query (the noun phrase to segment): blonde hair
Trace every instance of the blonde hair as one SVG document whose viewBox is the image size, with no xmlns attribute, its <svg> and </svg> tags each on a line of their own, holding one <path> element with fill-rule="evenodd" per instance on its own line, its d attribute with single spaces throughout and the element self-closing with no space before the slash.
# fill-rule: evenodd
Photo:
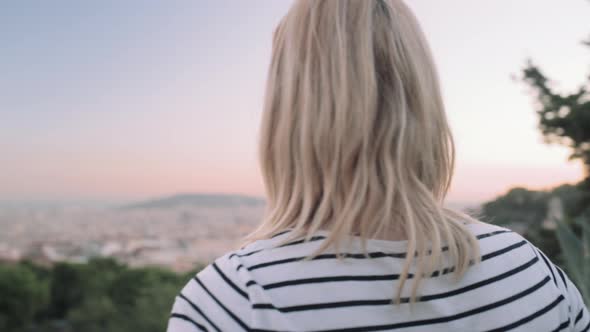
<svg viewBox="0 0 590 332">
<path fill-rule="evenodd" d="M 416 299 L 420 280 L 443 265 L 442 247 L 446 246 L 457 277 L 463 275 L 470 265 L 479 259 L 477 240 L 466 228 L 465 222 L 477 222 L 461 213 L 443 207 L 443 201 L 451 181 L 454 164 L 454 146 L 443 104 L 434 62 L 426 40 L 416 19 L 410 9 L 401 0 L 297 0 L 275 31 L 260 138 L 260 163 L 267 194 L 267 213 L 261 225 L 247 237 L 245 243 L 268 238 L 286 229 L 292 229 L 288 240 L 303 236 L 308 239 L 319 230 L 329 231 L 328 237 L 311 258 L 334 245 L 339 254 L 342 240 L 352 234 L 359 234 L 366 252 L 366 239 L 379 237 L 385 234 L 402 234 L 407 241 L 406 261 L 399 280 L 397 301 L 407 279 L 413 278 L 412 301 Z"/>
</svg>

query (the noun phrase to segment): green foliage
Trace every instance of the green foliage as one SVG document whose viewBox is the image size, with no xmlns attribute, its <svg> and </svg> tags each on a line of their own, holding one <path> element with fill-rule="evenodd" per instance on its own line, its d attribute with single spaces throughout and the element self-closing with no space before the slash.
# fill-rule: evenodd
<svg viewBox="0 0 590 332">
<path fill-rule="evenodd" d="M 537 223 L 545 217 L 547 213 L 547 204 L 550 194 L 546 192 L 533 191 L 522 188 L 514 188 L 504 195 L 493 201 L 488 202 L 483 205 L 483 211 L 484 217 L 489 219 L 486 221 L 501 225 L 508 225 L 517 222 L 522 224 L 528 227 Z"/>
<path fill-rule="evenodd" d="M 538 237 L 533 240 L 544 251 L 550 249 L 550 255 L 554 261 L 560 260 L 567 268 L 568 272 L 579 289 L 586 301 L 590 302 L 590 147 L 590 77 L 573 92 L 563 93 L 557 92 L 551 82 L 533 62 L 529 61 L 523 72 L 523 80 L 535 91 L 538 107 L 537 111 L 539 122 L 539 127 L 547 144 L 559 144 L 569 147 L 571 151 L 570 160 L 576 159 L 581 160 L 585 167 L 586 177 L 578 186 L 578 192 L 565 186 L 554 189 L 554 194 L 560 198 L 564 206 L 564 213 L 577 221 L 573 223 L 566 218 L 562 220 L 555 219 L 557 226 L 555 234 L 547 234 L 548 238 Z M 542 234 L 542 227 L 525 231 L 529 234 Z M 590 48 L 590 39 L 583 43 Z M 577 233 L 576 228 L 581 228 Z M 555 247 L 556 242 L 560 247 Z"/>
<path fill-rule="evenodd" d="M 524 81 L 535 91 L 538 108 L 539 127 L 546 142 L 564 145 L 571 149 L 570 159 L 579 159 L 584 163 L 587 178 L 583 183 L 585 188 L 590 190 L 590 77 L 575 91 L 568 93 L 562 93 L 556 92 L 550 81 L 536 65 L 530 60 L 523 71 Z M 590 41 L 584 44 L 590 47 Z"/>
<path fill-rule="evenodd" d="M 67 318 L 71 324 L 74 331 L 86 331 L 90 332 L 109 331 L 117 331 L 117 322 L 121 319 L 116 306 L 113 302 L 113 300 L 104 294 L 85 298 L 82 302 L 79 307 L 72 308 L 68 313 Z M 125 310 L 126 308 L 121 308 Z"/>
<path fill-rule="evenodd" d="M 538 110 L 539 120 L 539 126 L 547 142 L 560 144 L 568 146 L 572 149 L 570 159 L 581 159 L 587 167 L 590 167 L 590 93 L 587 87 L 583 85 L 576 91 L 572 93 L 562 94 L 555 92 L 550 86 L 549 81 L 539 68 L 530 61 L 524 71 L 524 76 L 526 81 L 538 94 L 537 99 L 540 106 Z"/>
<path fill-rule="evenodd" d="M 23 326 L 33 320 L 38 312 L 48 303 L 48 293 L 47 284 L 38 278 L 35 273 L 25 266 L 11 265 L 0 265 L 0 331 L 11 331 Z"/>
<path fill-rule="evenodd" d="M 536 191 L 520 188 L 511 189 L 508 193 L 482 205 L 482 220 L 488 222 L 511 228 L 519 232 L 532 243 L 538 247 L 554 262 L 559 265 L 563 265 L 563 254 L 555 230 L 550 228 L 545 228 L 543 223 L 548 217 L 548 208 L 551 198 L 559 198 L 565 215 L 576 215 L 588 194 L 578 186 L 565 184 L 550 191 Z"/>
<path fill-rule="evenodd" d="M 14 265 L 0 265 L 0 331 L 6 332 L 35 331 L 43 332 L 104 331 L 114 332 L 133 331 L 164 331 L 175 296 L 184 285 L 197 271 L 192 271 L 184 275 L 178 275 L 172 272 L 157 268 L 146 268 L 130 269 L 110 259 L 98 259 L 85 264 L 58 263 L 51 269 L 39 267 L 27 262 Z"/>
<path fill-rule="evenodd" d="M 52 281 L 50 287 L 51 300 L 49 308 L 51 317 L 58 319 L 64 319 L 70 310 L 80 305 L 83 300 L 85 290 L 81 288 L 82 284 L 85 282 L 83 274 L 80 267 L 72 264 L 60 263 L 54 267 L 52 275 Z"/>
<path fill-rule="evenodd" d="M 574 228 L 576 225 L 569 220 L 561 220 L 557 221 L 557 225 L 556 233 L 563 253 L 565 263 L 568 269 L 569 275 L 576 284 L 586 303 L 590 303 L 590 223 L 581 218 L 577 219 L 577 226 L 581 227 L 580 235 L 577 235 Z"/>
<path fill-rule="evenodd" d="M 556 188 L 552 191 L 553 195 L 560 198 L 563 204 L 564 214 L 570 216 L 579 216 L 583 214 L 588 207 L 587 203 L 590 202 L 590 193 L 584 185 L 584 182 L 583 182 L 575 186 L 569 185 L 563 185 Z"/>
</svg>

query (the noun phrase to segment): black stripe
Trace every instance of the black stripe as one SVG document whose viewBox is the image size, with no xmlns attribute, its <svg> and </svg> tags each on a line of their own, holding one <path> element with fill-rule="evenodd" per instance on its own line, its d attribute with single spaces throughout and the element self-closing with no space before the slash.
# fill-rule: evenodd
<svg viewBox="0 0 590 332">
<path fill-rule="evenodd" d="M 270 266 L 291 263 L 300 261 L 304 260 L 307 256 L 302 256 L 298 257 L 290 258 L 256 264 L 250 267 L 246 267 L 247 271 L 252 271 L 258 269 Z M 488 254 L 482 255 L 481 260 L 482 261 L 498 256 L 524 245 L 528 242 L 524 240 L 504 248 Z M 449 267 L 451 268 L 446 268 L 441 271 L 436 271 L 430 276 L 433 277 L 450 273 L 454 271 L 454 267 Z M 327 259 L 331 259 L 336 257 L 338 255 L 332 254 L 324 254 L 316 256 L 313 260 Z M 364 254 L 357 254 L 361 256 L 358 256 L 355 254 L 344 254 L 347 255 L 354 255 L 350 258 L 362 259 L 360 258 L 365 258 Z M 394 255 L 392 254 L 379 253 L 385 255 Z M 381 257 L 392 257 L 390 256 L 378 256 Z M 243 266 L 238 266 L 238 269 L 242 267 Z"/>
<path fill-rule="evenodd" d="M 265 289 L 270 289 L 288 286 L 305 284 L 330 282 L 353 281 L 373 281 L 396 280 L 401 276 L 398 274 L 391 274 L 389 275 L 375 275 L 369 276 L 365 275 L 359 276 L 335 276 L 323 277 L 309 278 L 290 280 L 264 285 L 261 286 Z M 482 262 L 522 246 L 522 245 L 526 244 L 526 241 L 522 241 L 499 250 L 482 256 Z M 455 268 L 444 268 L 442 274 L 444 275 L 452 272 Z M 251 280 L 246 285 L 247 287 L 258 284 L 255 281 Z M 440 275 L 439 271 L 435 271 L 431 276 L 435 277 Z M 413 274 L 408 274 L 409 279 L 413 278 Z M 244 266 L 239 266 L 239 268 Z"/>
<path fill-rule="evenodd" d="M 338 331 L 343 332 L 355 332 L 376 331 L 380 331 L 392 329 L 429 325 L 443 323 L 463 318 L 488 311 L 515 301 L 531 294 L 545 285 L 551 280 L 549 277 L 545 277 L 544 279 L 531 287 L 521 292 L 499 301 L 454 315 L 429 319 L 405 322 L 393 324 L 368 326 L 356 327 L 343 329 L 323 330 L 320 332 L 334 332 Z M 265 330 L 255 330 L 255 331 L 261 332 Z M 562 300 L 564 296 L 560 296 Z"/>
<path fill-rule="evenodd" d="M 519 293 L 499 301 L 480 307 L 457 314 L 449 316 L 415 321 L 406 322 L 388 325 L 376 326 L 365 328 L 356 328 L 344 330 L 342 331 L 375 331 L 389 329 L 409 327 L 434 324 L 448 322 L 484 312 L 510 303 L 531 294 L 546 284 L 550 279 L 548 276 L 535 285 Z"/>
<path fill-rule="evenodd" d="M 200 308 L 185 296 L 183 295 L 185 294 L 180 293 L 179 296 L 181 298 L 185 301 L 197 312 L 217 331 L 222 331 L 203 313 L 200 309 Z"/>
<path fill-rule="evenodd" d="M 292 231 L 291 229 L 287 229 L 287 230 L 282 231 L 270 237 L 272 239 L 280 236 L 290 232 Z"/>
<path fill-rule="evenodd" d="M 545 264 L 550 271 L 552 276 L 552 280 L 553 280 L 556 286 L 558 286 L 556 278 L 552 268 L 552 265 L 545 256 L 539 249 L 535 247 L 536 250 L 539 254 L 543 260 Z"/>
<path fill-rule="evenodd" d="M 398 274 L 391 274 L 389 275 L 371 275 L 349 276 L 335 276 L 323 277 L 309 278 L 290 280 L 263 285 L 260 286 L 266 290 L 296 285 L 320 283 L 351 281 L 390 281 L 399 279 L 400 275 Z M 486 284 L 494 282 L 510 276 L 519 272 L 538 262 L 538 257 L 535 257 L 528 262 L 512 270 L 497 276 L 458 290 L 452 291 L 456 294 L 458 294 L 468 290 L 467 288 L 471 287 L 475 288 L 480 287 Z M 258 284 L 254 281 L 249 281 L 246 285 L 247 287 Z M 428 297 L 435 295 L 430 295 L 420 298 L 424 301 L 432 300 Z M 409 278 L 414 277 L 410 273 Z"/>
<path fill-rule="evenodd" d="M 292 242 L 279 246 L 279 248 L 296 245 L 305 243 L 309 242 L 313 242 L 325 239 L 327 238 L 324 236 L 319 235 L 317 236 L 312 236 L 309 240 L 303 239 Z"/>
<path fill-rule="evenodd" d="M 499 230 L 493 232 L 481 234 L 476 236 L 477 239 L 482 239 L 494 236 L 499 234 L 508 233 L 512 233 L 512 231 L 508 230 Z"/>
<path fill-rule="evenodd" d="M 590 329 L 590 320 L 587 325 L 586 324 L 585 328 L 580 331 L 581 332 L 588 332 Z"/>
<path fill-rule="evenodd" d="M 235 256 L 240 256 L 240 257 L 252 255 L 253 254 L 262 251 L 263 249 L 259 250 L 256 250 L 252 252 L 246 254 L 242 254 L 241 256 L 236 253 L 231 254 L 229 257 L 229 259 L 233 258 Z M 290 232 L 293 231 L 290 229 L 286 229 L 288 230 L 282 231 L 270 237 L 270 239 L 273 239 L 280 236 Z M 243 247 L 239 249 L 242 250 L 246 248 L 247 246 Z"/>
<path fill-rule="evenodd" d="M 515 322 L 499 328 L 486 331 L 489 332 L 502 332 L 510 330 L 529 322 L 542 315 L 546 313 L 558 305 L 564 299 L 563 295 L 559 295 L 553 302 L 546 306 L 542 309 L 534 313 Z"/>
<path fill-rule="evenodd" d="M 575 319 L 574 324 L 575 325 L 582 319 L 584 311 L 584 308 L 581 308 Z"/>
<path fill-rule="evenodd" d="M 300 261 L 306 258 L 304 257 L 296 257 L 294 258 L 290 258 L 279 260 L 262 263 L 256 264 L 250 267 L 246 267 L 247 270 L 250 271 L 265 267 L 282 264 L 290 263 Z M 313 259 L 319 259 L 318 256 Z"/>
<path fill-rule="evenodd" d="M 521 247 L 527 243 L 525 239 L 521 241 L 516 243 L 502 249 L 486 254 L 481 256 L 481 260 L 482 262 L 489 259 L 496 257 L 520 247 Z M 437 277 L 441 275 L 445 275 L 455 271 L 455 266 L 451 267 L 444 268 L 441 272 L 441 270 L 434 271 L 429 277 Z M 506 231 L 499 232 L 499 230 L 496 234 L 506 233 Z"/>
<path fill-rule="evenodd" d="M 513 269 L 498 275 L 464 287 L 462 288 L 447 292 L 436 294 L 423 296 L 417 299 L 418 301 L 423 302 L 444 298 L 457 295 L 463 293 L 488 285 L 507 278 L 527 269 L 538 262 L 538 258 L 535 257 L 526 263 Z M 406 299 L 409 301 L 409 298 Z"/>
<path fill-rule="evenodd" d="M 197 276 L 193 277 L 193 278 L 201 287 L 229 316 L 239 325 L 245 330 L 249 330 L 249 327 L 232 312 L 218 299 L 214 296 L 211 292 L 201 281 Z"/>
<path fill-rule="evenodd" d="M 296 245 L 304 243 L 312 242 L 322 240 L 326 238 L 325 236 L 313 236 L 308 242 L 304 239 L 291 242 L 285 244 L 277 247 L 269 248 L 265 248 L 252 251 L 247 253 L 241 254 L 234 253 L 229 256 L 229 260 L 230 259 L 234 257 L 246 257 L 261 252 L 265 250 L 272 249 L 281 248 Z"/>
<path fill-rule="evenodd" d="M 481 261 L 483 261 L 496 257 L 520 247 L 524 246 L 527 242 L 523 240 L 499 250 L 481 256 Z"/>
<path fill-rule="evenodd" d="M 285 247 L 295 245 L 321 240 L 325 239 L 325 236 L 313 236 L 309 241 L 305 241 L 305 239 L 300 240 L 288 243 L 278 247 L 277 248 Z M 493 232 L 482 234 L 476 236 L 477 239 L 482 239 L 490 237 L 496 235 L 506 233 L 510 233 L 513 231 L 507 230 L 500 230 Z M 260 252 L 266 249 L 258 249 L 260 250 L 255 250 L 251 252 L 243 254 L 239 254 L 235 253 L 229 256 L 230 259 L 235 256 L 240 257 L 246 257 Z M 405 258 L 407 254 L 406 252 L 402 253 L 398 253 L 386 254 L 387 256 L 381 256 L 384 257 L 394 257 Z M 445 246 L 442 248 L 442 251 L 447 251 L 449 247 Z M 279 236 L 290 231 L 285 231 L 274 236 Z M 345 254 L 348 255 L 357 255 L 355 254 Z"/>
<path fill-rule="evenodd" d="M 568 290 L 568 288 L 567 284 L 566 279 L 563 272 L 558 266 L 554 265 L 564 285 L 566 290 Z"/>
<path fill-rule="evenodd" d="M 304 284 L 325 283 L 330 282 L 353 281 L 388 281 L 395 280 L 399 279 L 400 275 L 398 274 L 390 274 L 388 275 L 370 275 L 348 276 L 336 276 L 322 277 L 299 279 L 285 281 L 268 284 L 261 286 L 266 290 L 288 286 L 299 285 Z"/>
<path fill-rule="evenodd" d="M 375 252 L 371 252 L 366 254 L 358 253 L 346 253 L 338 255 L 336 254 L 321 254 L 316 256 L 311 260 L 337 259 L 338 257 L 354 259 L 381 258 L 389 257 L 392 258 L 405 258 L 406 253 L 393 253 Z M 299 257 L 289 258 L 285 259 L 257 264 L 247 268 L 250 271 L 269 266 L 294 262 L 300 261 L 304 260 L 307 256 L 301 256 Z"/>
<path fill-rule="evenodd" d="M 201 331 L 209 332 L 208 331 L 208 329 L 204 326 L 196 322 L 192 319 L 189 317 L 185 315 L 176 313 L 172 313 L 170 316 L 170 318 L 175 318 L 183 320 L 191 323 L 197 328 Z"/>
<path fill-rule="evenodd" d="M 224 274 L 223 273 L 216 264 L 215 261 L 212 265 L 213 267 L 226 283 L 230 285 L 233 289 L 243 297 L 249 301 L 249 297 L 247 293 L 242 290 L 235 284 Z"/>
<path fill-rule="evenodd" d="M 244 257 L 249 256 L 256 253 L 263 251 L 265 249 L 258 249 L 260 250 L 255 250 L 251 252 L 244 254 L 240 254 L 234 253 L 232 254 L 227 258 L 232 259 L 234 257 Z"/>
<path fill-rule="evenodd" d="M 379 305 L 388 305 L 392 303 L 392 299 L 385 299 L 381 300 L 366 300 L 346 301 L 322 303 L 284 307 L 280 308 L 276 307 L 269 303 L 254 304 L 253 309 L 274 309 L 284 313 L 298 311 L 323 309 L 358 306 Z M 481 281 L 455 290 L 436 294 L 426 295 L 418 298 L 416 302 L 425 302 L 454 296 L 491 284 L 514 275 L 528 268 L 538 262 L 538 257 L 535 257 L 526 263 L 513 269 L 496 276 Z M 400 303 L 410 303 L 410 297 L 404 297 L 400 299 Z M 383 276 L 359 276 L 366 277 L 360 281 L 370 280 L 373 281 L 371 278 Z M 278 287 L 274 283 L 272 288 Z M 266 285 L 262 287 L 268 289 Z M 387 280 L 392 280 L 392 278 L 388 278 Z"/>
<path fill-rule="evenodd" d="M 393 304 L 392 299 L 388 299 L 384 300 L 357 300 L 337 302 L 326 303 L 322 303 L 303 305 L 299 305 L 279 308 L 269 303 L 253 304 L 252 307 L 254 309 L 271 309 L 279 311 L 284 313 L 300 311 L 316 310 L 347 307 L 370 306 L 386 305 Z"/>
<path fill-rule="evenodd" d="M 568 317 L 568 320 L 562 323 L 555 329 L 550 332 L 558 332 L 568 327 L 570 323 L 570 319 Z"/>
</svg>

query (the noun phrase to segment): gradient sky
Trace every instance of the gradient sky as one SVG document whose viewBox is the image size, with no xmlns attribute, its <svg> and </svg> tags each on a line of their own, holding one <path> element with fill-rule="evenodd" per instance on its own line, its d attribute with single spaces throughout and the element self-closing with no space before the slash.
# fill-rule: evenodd
<svg viewBox="0 0 590 332">
<path fill-rule="evenodd" d="M 181 192 L 228 192 L 263 195 L 263 189 L 256 161 L 256 143 L 272 30 L 289 7 L 291 0 L 107 1 L 1 1 L 0 5 L 0 200 L 119 199 L 138 199 Z M 579 44 L 590 32 L 590 3 L 583 0 L 504 0 L 484 1 L 462 0 L 408 0 L 429 36 L 441 74 L 445 99 L 458 147 L 458 163 L 450 200 L 470 203 L 490 199 L 515 185 L 542 188 L 582 178 L 581 165 L 567 162 L 566 148 L 545 146 L 536 128 L 536 116 L 526 87 L 511 80 L 530 56 L 565 90 L 576 87 L 589 74 L 588 50 Z"/>
</svg>

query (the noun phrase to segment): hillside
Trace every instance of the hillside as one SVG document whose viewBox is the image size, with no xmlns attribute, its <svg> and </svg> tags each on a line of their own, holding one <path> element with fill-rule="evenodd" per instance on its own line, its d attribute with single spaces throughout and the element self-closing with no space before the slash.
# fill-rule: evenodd
<svg viewBox="0 0 590 332">
<path fill-rule="evenodd" d="M 226 194 L 177 194 L 177 195 L 149 200 L 132 204 L 121 207 L 123 209 L 164 209 L 182 206 L 201 207 L 217 207 L 254 206 L 261 206 L 265 204 L 265 202 L 262 198 L 242 195 Z"/>
</svg>

